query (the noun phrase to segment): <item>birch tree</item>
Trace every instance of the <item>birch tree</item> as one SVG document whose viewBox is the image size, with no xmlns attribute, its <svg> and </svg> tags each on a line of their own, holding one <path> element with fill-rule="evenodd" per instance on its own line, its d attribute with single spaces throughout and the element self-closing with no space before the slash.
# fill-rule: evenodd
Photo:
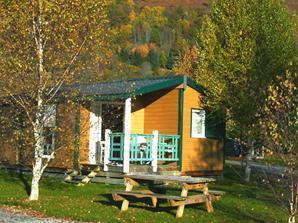
<svg viewBox="0 0 298 223">
<path fill-rule="evenodd" d="M 297 170 L 298 150 L 297 136 L 298 128 L 298 90 L 297 86 L 298 82 L 298 74 L 293 71 L 287 71 L 285 75 L 281 76 L 278 76 L 278 81 L 268 87 L 268 96 L 264 105 L 260 116 L 261 118 L 262 134 L 267 147 L 274 151 L 283 162 L 283 165 L 287 167 L 287 171 L 284 173 L 284 177 L 279 180 L 278 186 L 283 185 L 281 192 L 282 193 L 274 192 L 281 204 L 283 204 L 287 207 L 289 216 L 288 223 L 295 223 L 295 215 L 297 214 L 298 200 L 298 168 Z"/>
<path fill-rule="evenodd" d="M 29 200 L 38 200 L 39 194 L 39 182 L 50 161 L 54 158 L 55 150 L 48 156 L 43 156 L 45 141 L 45 124 L 47 120 L 46 109 L 47 105 L 54 103 L 58 92 L 64 84 L 73 83 L 79 81 L 87 82 L 99 78 L 102 66 L 105 62 L 104 58 L 109 49 L 108 38 L 107 1 L 80 0 L 69 1 L 59 0 L 49 1 L 45 0 L 19 1 L 14 0 L 10 1 L 0 0 L 0 7 L 0 87 L 2 96 L 7 96 L 8 100 L 18 106 L 25 114 L 32 128 L 30 135 L 33 141 L 34 159 L 32 165 L 32 182 Z"/>
</svg>

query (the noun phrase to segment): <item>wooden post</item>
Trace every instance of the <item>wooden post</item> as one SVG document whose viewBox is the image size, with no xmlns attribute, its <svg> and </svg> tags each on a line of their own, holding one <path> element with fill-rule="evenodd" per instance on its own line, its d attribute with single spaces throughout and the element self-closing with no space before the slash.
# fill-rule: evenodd
<svg viewBox="0 0 298 223">
<path fill-rule="evenodd" d="M 105 132 L 105 139 L 104 154 L 104 171 L 108 171 L 108 165 L 110 161 L 109 162 L 110 148 L 110 137 L 111 131 L 110 129 L 106 129 Z"/>
<path fill-rule="evenodd" d="M 208 213 L 213 212 L 213 208 L 210 195 L 209 192 L 207 184 L 206 185 L 203 189 L 203 193 L 206 197 L 207 198 L 206 205 L 206 206 Z"/>
<path fill-rule="evenodd" d="M 131 124 L 131 98 L 127 98 L 125 101 L 125 105 L 124 124 L 124 136 L 123 161 L 123 172 L 125 173 L 129 173 L 129 168 L 130 150 L 130 142 Z"/>
<path fill-rule="evenodd" d="M 178 206 L 178 208 L 176 214 L 176 218 L 181 218 L 183 216 L 184 208 L 185 208 L 185 204 Z M 183 185 L 182 191 L 181 193 L 181 197 L 187 197 L 188 193 L 188 191 L 187 187 Z"/>
<path fill-rule="evenodd" d="M 152 162 L 153 172 L 156 173 L 158 169 L 158 131 L 156 130 L 153 131 L 152 148 L 152 160 L 153 158 Z"/>
<path fill-rule="evenodd" d="M 121 211 L 125 211 L 127 210 L 129 205 L 129 201 L 125 199 L 124 199 L 122 203 Z M 133 184 L 129 181 L 131 180 L 126 180 L 126 190 L 124 191 L 132 191 L 133 187 Z"/>
</svg>

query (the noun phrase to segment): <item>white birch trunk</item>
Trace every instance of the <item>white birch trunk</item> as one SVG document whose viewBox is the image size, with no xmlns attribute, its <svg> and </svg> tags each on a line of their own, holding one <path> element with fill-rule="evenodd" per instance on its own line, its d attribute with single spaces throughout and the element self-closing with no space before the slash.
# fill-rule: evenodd
<svg viewBox="0 0 298 223">
<path fill-rule="evenodd" d="M 251 163 L 251 155 L 249 155 L 251 154 L 247 155 L 246 162 L 244 178 L 245 182 L 250 182 L 251 170 L 250 161 Z"/>
<path fill-rule="evenodd" d="M 32 175 L 32 180 L 31 191 L 30 195 L 29 200 L 38 200 L 39 194 L 39 182 L 41 178 L 43 172 L 47 164 L 43 164 L 43 160 L 42 159 L 44 142 L 43 131 L 44 131 L 43 126 L 43 113 L 44 103 L 43 98 L 44 70 L 43 62 L 44 62 L 43 34 L 42 30 L 43 24 L 42 15 L 43 17 L 43 0 L 38 0 L 38 6 L 37 23 L 33 18 L 33 28 L 37 52 L 36 50 L 38 62 L 37 60 L 38 71 L 37 76 L 39 79 L 39 85 L 37 91 L 37 107 L 35 120 L 33 124 L 35 142 L 34 161 Z"/>
<path fill-rule="evenodd" d="M 289 216 L 288 223 L 295 223 L 295 216 Z"/>
<path fill-rule="evenodd" d="M 288 223 L 295 223 L 295 216 L 297 212 L 298 194 L 298 180 L 296 176 L 295 175 L 295 166 L 292 165 L 289 169 L 290 173 L 290 181 L 289 190 L 290 194 L 289 201 L 289 214 Z M 291 157 L 291 160 L 296 159 L 291 156 Z M 292 162 L 290 163 L 294 163 L 296 162 Z"/>
<path fill-rule="evenodd" d="M 32 174 L 32 178 L 31 191 L 30 195 L 29 200 L 38 200 L 39 194 L 39 182 L 43 173 L 45 166 L 42 159 L 43 151 L 44 140 L 43 133 L 43 128 L 40 122 L 40 118 L 42 115 L 41 110 L 38 109 L 38 111 L 36 115 L 37 116 L 34 127 L 35 145 L 35 152 L 33 168 Z M 39 106 L 41 106 L 43 100 L 39 100 L 41 101 L 38 101 L 38 107 L 41 109 Z"/>
<path fill-rule="evenodd" d="M 42 174 L 42 158 L 37 158 L 36 157 L 35 162 L 33 169 L 33 174 L 32 178 L 31 191 L 30 195 L 29 200 L 33 201 L 34 200 L 38 200 L 39 196 L 39 182 L 41 178 Z"/>
</svg>

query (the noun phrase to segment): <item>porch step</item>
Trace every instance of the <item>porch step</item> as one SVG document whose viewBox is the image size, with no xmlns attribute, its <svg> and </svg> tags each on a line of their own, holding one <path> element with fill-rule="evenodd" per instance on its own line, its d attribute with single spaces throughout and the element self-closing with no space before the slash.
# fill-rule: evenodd
<svg viewBox="0 0 298 223">
<path fill-rule="evenodd" d="M 109 172 L 112 172 L 123 173 L 123 166 L 114 165 L 112 164 L 108 164 L 108 168 Z"/>
<path fill-rule="evenodd" d="M 148 174 L 153 173 L 153 167 L 150 165 L 137 165 L 132 164 L 131 166 L 130 164 L 129 171 L 132 173 L 146 173 Z"/>
<path fill-rule="evenodd" d="M 158 172 L 159 175 L 172 176 L 180 176 L 181 174 L 181 172 L 176 170 L 174 171 L 162 171 Z"/>
<path fill-rule="evenodd" d="M 124 185 L 124 183 L 125 183 L 123 178 L 118 178 L 102 177 L 96 177 L 92 179 L 91 182 L 94 183 L 100 183 L 111 184 L 120 185 Z"/>
<path fill-rule="evenodd" d="M 66 182 L 75 184 L 78 186 L 83 186 L 89 183 L 96 183 L 115 184 L 124 185 L 123 173 L 122 172 L 123 167 L 114 166 L 110 166 L 109 169 L 111 169 L 107 172 L 102 171 L 103 167 L 98 165 L 80 164 L 80 171 L 68 171 L 66 176 L 65 179 Z"/>
<path fill-rule="evenodd" d="M 169 171 L 179 171 L 179 167 L 177 163 L 178 162 L 160 162 L 158 165 L 158 172 Z"/>
<path fill-rule="evenodd" d="M 98 172 L 102 169 L 100 165 L 98 164 L 92 164 L 84 163 L 80 163 L 80 170 L 82 174 L 87 174 L 91 172 L 91 171 Z"/>
<path fill-rule="evenodd" d="M 148 165 L 134 164 L 130 164 L 129 169 L 131 173 L 138 173 L 142 172 L 147 173 L 153 173 L 153 169 L 151 165 L 150 164 Z M 109 164 L 108 167 L 109 172 L 114 172 L 123 173 L 123 166 L 118 166 L 111 164 Z"/>
<path fill-rule="evenodd" d="M 118 184 L 123 185 L 124 181 L 123 177 L 124 175 L 123 170 L 123 166 L 110 164 L 108 166 L 109 171 L 105 172 L 102 170 L 103 168 L 102 166 L 98 165 L 80 164 L 80 171 L 75 171 L 75 170 L 67 172 L 65 179 L 66 182 L 77 184 L 79 186 L 83 186 L 89 183 L 97 183 L 114 184 Z M 175 176 L 180 175 L 180 173 L 176 168 L 175 164 L 169 163 L 171 164 L 164 164 L 159 166 L 158 170 L 158 174 L 162 175 Z M 149 174 L 153 173 L 153 169 L 151 165 L 130 164 L 130 173 L 138 173 Z"/>
<path fill-rule="evenodd" d="M 66 176 L 64 180 L 66 182 L 72 183 L 76 183 L 78 186 L 82 186 L 88 183 L 97 175 L 100 170 L 100 166 L 96 164 L 94 165 L 92 164 L 80 163 L 80 171 L 74 170 L 66 172 Z"/>
<path fill-rule="evenodd" d="M 79 175 L 79 171 L 75 170 L 70 170 L 65 173 L 66 175 L 64 179 L 65 182 L 71 182 L 74 178 L 75 177 Z"/>
<path fill-rule="evenodd" d="M 95 176 L 97 177 L 101 177 L 116 178 L 123 178 L 124 174 L 119 172 L 107 172 L 101 171 Z"/>
</svg>

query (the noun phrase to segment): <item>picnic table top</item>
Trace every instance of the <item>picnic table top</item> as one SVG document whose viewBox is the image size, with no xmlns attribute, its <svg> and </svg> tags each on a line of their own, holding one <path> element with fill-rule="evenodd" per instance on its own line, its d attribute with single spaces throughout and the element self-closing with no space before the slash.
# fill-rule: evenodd
<svg viewBox="0 0 298 223">
<path fill-rule="evenodd" d="M 214 178 L 200 177 L 182 176 L 169 176 L 150 174 L 127 174 L 123 177 L 138 180 L 159 181 L 164 182 L 189 183 L 192 184 L 199 183 L 203 183 L 214 182 L 215 180 Z"/>
</svg>

